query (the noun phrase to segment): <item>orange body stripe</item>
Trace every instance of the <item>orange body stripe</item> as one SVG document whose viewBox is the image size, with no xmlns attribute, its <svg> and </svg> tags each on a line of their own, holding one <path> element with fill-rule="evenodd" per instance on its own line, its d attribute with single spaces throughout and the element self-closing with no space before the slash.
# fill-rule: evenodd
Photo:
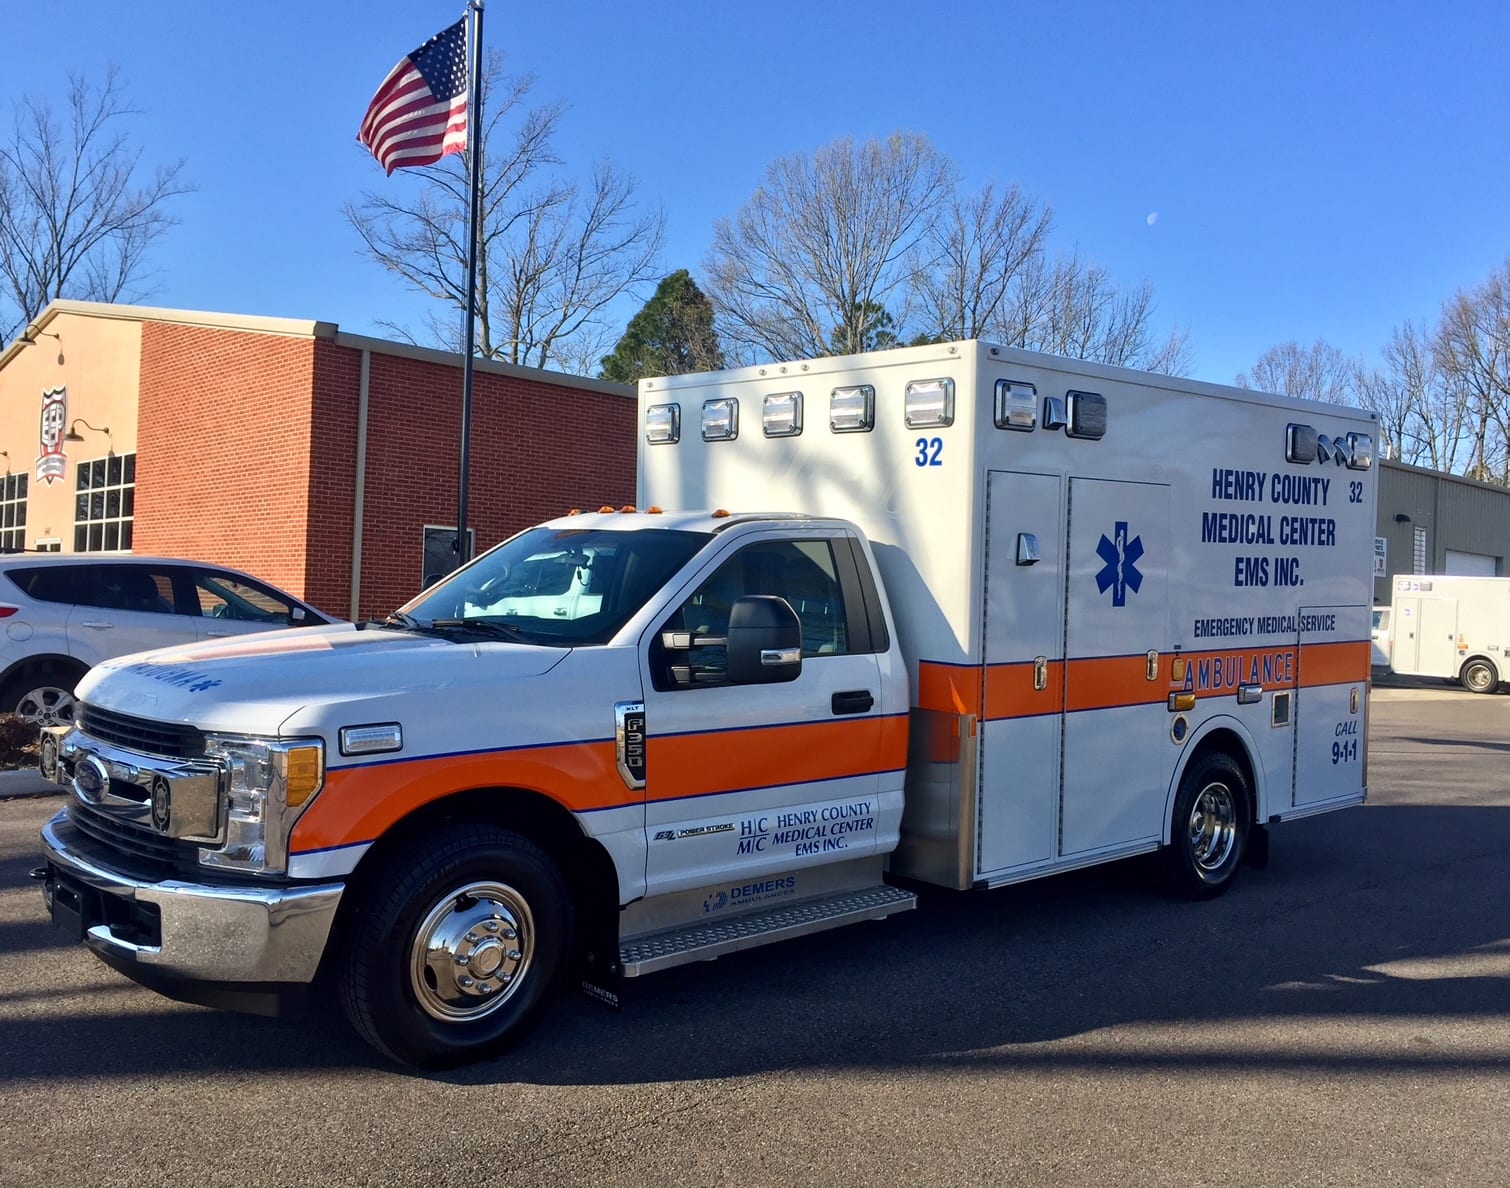
<svg viewBox="0 0 1510 1188">
<path fill-rule="evenodd" d="M 648 784 L 644 793 L 628 789 L 617 770 L 615 744 L 605 741 L 419 759 L 332 770 L 320 795 L 294 827 L 292 851 L 304 852 L 374 840 L 414 810 L 453 793 L 475 788 L 508 787 L 537 791 L 578 812 L 770 785 L 814 781 L 902 769 L 907 762 L 907 717 L 859 717 L 749 730 L 648 738 Z"/>
<path fill-rule="evenodd" d="M 908 722 L 905 717 L 857 717 L 758 729 L 661 737 L 651 734 L 647 742 L 648 798 L 656 801 L 783 784 L 811 782 L 902 769 L 906 764 Z"/>
<path fill-rule="evenodd" d="M 985 720 L 1001 720 L 1057 712 L 1071 712 L 1166 702 L 1169 693 L 1185 688 L 1185 683 L 1172 681 L 1174 653 L 1161 653 L 1157 680 L 1147 680 L 1147 656 L 1099 657 L 1049 662 L 1047 688 L 1034 689 L 1034 664 L 1028 661 L 975 667 L 920 663 L 918 707 L 947 713 L 975 713 L 975 705 L 983 705 Z M 1367 640 L 1180 653 L 1193 670 L 1210 674 L 1217 660 L 1224 667 L 1219 687 L 1203 687 L 1191 680 L 1198 698 L 1235 695 L 1236 685 L 1229 673 L 1251 674 L 1256 661 L 1264 689 L 1311 687 L 1369 680 L 1371 647 Z M 965 700 L 984 681 L 981 702 Z M 1271 679 L 1262 679 L 1264 660 L 1270 660 Z"/>
<path fill-rule="evenodd" d="M 1042 690 L 1035 689 L 1035 666 L 1034 662 L 992 665 L 986 670 L 985 683 L 984 716 L 987 720 L 1028 716 L 1058 711 L 1064 703 L 1064 665 L 1062 661 L 1050 661 L 1048 667 L 1046 687 Z"/>
<path fill-rule="evenodd" d="M 982 701 L 982 670 L 980 666 L 959 666 L 925 662 L 919 664 L 919 685 L 915 699 L 916 705 L 920 708 L 955 714 L 979 714 Z"/>
<path fill-rule="evenodd" d="M 419 759 L 330 770 L 324 788 L 293 829 L 292 850 L 302 852 L 376 839 L 407 814 L 456 791 L 484 787 L 512 787 L 542 791 L 570 809 L 578 811 L 641 803 L 642 795 L 627 788 L 617 772 L 615 744 L 605 741 Z"/>
<path fill-rule="evenodd" d="M 1369 641 L 1350 641 L 1346 642 L 1306 645 L 1301 649 L 1300 684 L 1304 687 L 1327 685 L 1369 680 L 1371 673 L 1371 645 Z"/>
</svg>

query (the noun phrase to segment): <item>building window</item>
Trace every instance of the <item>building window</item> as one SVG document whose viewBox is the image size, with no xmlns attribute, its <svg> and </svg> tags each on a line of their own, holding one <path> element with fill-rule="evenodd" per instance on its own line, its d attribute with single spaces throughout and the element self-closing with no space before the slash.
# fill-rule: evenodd
<svg viewBox="0 0 1510 1188">
<path fill-rule="evenodd" d="M 1413 530 L 1413 572 L 1417 575 L 1422 575 L 1428 573 L 1427 562 L 1427 533 L 1425 527 L 1415 526 Z"/>
<path fill-rule="evenodd" d="M 78 463 L 74 545 L 74 552 L 125 551 L 131 549 L 133 530 L 135 470 L 136 455 L 124 454 Z"/>
<path fill-rule="evenodd" d="M 8 473 L 0 481 L 0 551 L 22 551 L 25 546 L 28 482 L 29 476 L 25 473 L 18 474 Z"/>
</svg>

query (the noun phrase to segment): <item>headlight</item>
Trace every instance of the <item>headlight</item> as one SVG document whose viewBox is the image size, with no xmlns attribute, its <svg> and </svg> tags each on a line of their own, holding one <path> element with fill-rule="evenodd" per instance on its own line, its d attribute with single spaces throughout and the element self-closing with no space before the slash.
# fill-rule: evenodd
<svg viewBox="0 0 1510 1188">
<path fill-rule="evenodd" d="M 260 874 L 282 874 L 287 870 L 288 840 L 294 823 L 321 788 L 324 774 L 323 745 L 319 740 L 282 741 L 212 734 L 206 736 L 206 754 L 220 764 L 226 800 L 225 844 L 218 849 L 200 848 L 199 861 L 203 866 Z"/>
</svg>

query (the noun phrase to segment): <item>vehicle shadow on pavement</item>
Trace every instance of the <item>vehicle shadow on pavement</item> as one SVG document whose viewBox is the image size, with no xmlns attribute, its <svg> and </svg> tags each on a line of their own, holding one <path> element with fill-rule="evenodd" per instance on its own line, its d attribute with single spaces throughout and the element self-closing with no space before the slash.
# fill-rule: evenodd
<svg viewBox="0 0 1510 1188">
<path fill-rule="evenodd" d="M 1399 740 L 1401 742 L 1431 747 L 1454 748 L 1465 748 L 1506 752 L 1510 752 L 1510 742 L 1495 742 L 1457 738 L 1404 737 Z"/>
<path fill-rule="evenodd" d="M 1505 1066 L 1510 1049 L 1469 1045 L 1445 1052 L 1413 1033 L 1428 1022 L 1505 1018 L 1510 986 L 1510 808 L 1376 806 L 1287 825 L 1276 831 L 1272 867 L 1250 872 L 1222 899 L 1202 904 L 1169 901 L 1152 885 L 1145 862 L 1127 862 L 981 894 L 924 890 L 920 909 L 880 923 L 818 935 L 627 983 L 625 1011 L 617 1014 L 569 993 L 511 1053 L 489 1062 L 433 1077 L 453 1084 L 613 1085 L 745 1076 L 774 1070 L 842 1066 L 896 1070 L 1089 1067 L 1466 1072 Z M 310 1020 L 270 1020 L 172 1004 L 125 982 L 76 945 L 63 954 L 38 905 L 37 923 L 0 922 L 0 1081 L 195 1071 L 388 1066 L 326 1012 Z M 1404 1028 L 1407 1039 L 1348 1048 L 1317 1023 L 1378 1019 Z M 48 949 L 44 984 L 18 986 L 24 951 Z M 55 1009 L 18 1012 L 14 1005 L 34 997 Z"/>
</svg>

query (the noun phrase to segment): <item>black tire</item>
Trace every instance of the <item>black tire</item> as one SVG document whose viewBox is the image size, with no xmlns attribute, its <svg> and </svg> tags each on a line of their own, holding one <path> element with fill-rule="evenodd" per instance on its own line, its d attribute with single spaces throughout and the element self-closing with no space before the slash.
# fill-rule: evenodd
<svg viewBox="0 0 1510 1188">
<path fill-rule="evenodd" d="M 1460 675 L 1460 682 L 1464 688 L 1471 692 L 1481 694 L 1492 694 L 1497 691 L 1500 681 L 1499 675 L 1495 666 L 1491 661 L 1481 657 L 1474 657 L 1464 665 Z"/>
<path fill-rule="evenodd" d="M 1224 892 L 1233 882 L 1241 869 L 1251 821 L 1251 792 L 1247 776 L 1240 765 L 1222 752 L 1210 751 L 1196 757 L 1182 775 L 1172 811 L 1170 843 L 1162 852 L 1165 882 L 1172 893 L 1188 899 L 1210 899 Z"/>
<path fill-rule="evenodd" d="M 455 823 L 424 831 L 387 858 L 346 920 L 338 976 L 343 1007 L 356 1030 L 371 1045 L 399 1062 L 423 1068 L 446 1068 L 494 1056 L 522 1035 L 549 1002 L 571 949 L 572 907 L 566 884 L 552 859 L 529 838 L 494 825 Z"/>
<path fill-rule="evenodd" d="M 24 672 L 10 679 L 0 691 L 0 713 L 16 715 L 39 726 L 66 724 L 74 722 L 76 711 L 74 689 L 84 671 L 80 669 L 72 669 L 61 663 L 48 662 Z"/>
</svg>

